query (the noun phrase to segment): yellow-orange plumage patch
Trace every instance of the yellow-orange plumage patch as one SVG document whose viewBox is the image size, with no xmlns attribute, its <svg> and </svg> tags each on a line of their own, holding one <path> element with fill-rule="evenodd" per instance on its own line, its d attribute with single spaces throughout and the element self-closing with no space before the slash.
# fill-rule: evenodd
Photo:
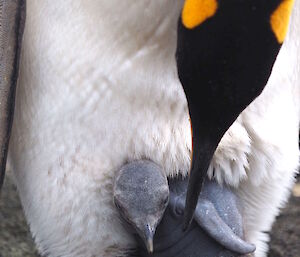
<svg viewBox="0 0 300 257">
<path fill-rule="evenodd" d="M 182 13 L 182 22 L 185 27 L 189 29 L 192 29 L 198 26 L 202 23 L 207 19 L 211 17 L 216 13 L 218 6 L 218 4 L 216 0 L 186 0 L 184 4 L 183 10 Z"/>
<path fill-rule="evenodd" d="M 284 40 L 286 36 L 288 29 L 289 22 L 294 2 L 294 0 L 283 0 L 282 2 L 273 13 L 272 13 L 270 22 L 271 24 L 272 29 L 279 43 L 283 43 Z"/>
</svg>

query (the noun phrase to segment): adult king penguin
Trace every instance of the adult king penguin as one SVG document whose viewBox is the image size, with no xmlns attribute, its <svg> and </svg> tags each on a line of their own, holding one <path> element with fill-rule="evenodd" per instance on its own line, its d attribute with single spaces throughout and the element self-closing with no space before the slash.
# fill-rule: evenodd
<svg viewBox="0 0 300 257">
<path fill-rule="evenodd" d="M 194 154 L 190 186 L 187 209 L 187 225 L 192 215 L 193 210 L 202 179 L 195 179 L 195 154 L 201 147 L 197 140 L 204 126 L 199 124 L 203 117 L 203 108 L 210 109 L 211 100 L 198 96 L 205 104 L 195 101 L 189 87 L 190 74 L 195 76 L 194 69 L 183 70 L 186 55 L 179 51 L 189 45 L 195 50 L 193 35 L 189 38 L 194 28 L 202 30 L 201 40 L 209 39 L 213 48 L 219 38 L 220 56 L 224 57 L 222 50 L 229 50 L 227 58 L 220 58 L 218 68 L 225 67 L 233 47 L 223 40 L 221 25 L 217 30 L 209 30 L 209 24 L 216 22 L 224 25 L 227 21 L 236 22 L 235 18 L 228 15 L 228 11 L 241 12 L 238 16 L 249 18 L 248 24 L 262 22 L 269 25 L 268 38 L 259 43 L 264 38 L 260 31 L 251 31 L 248 38 L 252 50 L 246 59 L 232 67 L 235 75 L 246 83 L 258 83 L 262 93 L 255 91 L 252 99 L 240 104 L 232 115 L 217 114 L 227 122 L 220 131 L 210 130 L 217 135 L 214 146 L 209 148 L 210 154 L 201 170 L 220 184 L 225 183 L 233 189 L 241 200 L 244 210 L 245 239 L 256 245 L 255 257 L 266 257 L 268 232 L 280 208 L 287 199 L 298 164 L 298 140 L 300 93 L 299 85 L 300 1 L 295 0 L 289 31 L 285 37 L 293 2 L 289 0 L 275 1 L 245 1 L 248 8 L 242 8 L 243 2 L 215 0 L 198 1 L 94 0 L 63 1 L 53 0 L 28 0 L 20 66 L 19 83 L 15 101 L 15 113 L 8 156 L 29 225 L 40 253 L 52 257 L 62 256 L 103 257 L 126 256 L 128 252 L 136 247 L 136 242 L 123 225 L 113 202 L 113 184 L 117 172 L 124 164 L 133 160 L 148 159 L 160 165 L 166 176 L 187 175 L 190 168 L 190 158 L 192 150 L 189 111 L 193 128 Z M 23 24 L 22 0 L 7 1 L 3 0 L 0 2 L 1 76 L 1 123 L 2 164 L 5 163 L 7 146 L 12 118 L 3 114 L 12 113 L 20 47 L 20 36 Z M 270 57 L 268 49 L 260 49 L 277 39 L 278 50 L 285 38 L 273 68 L 269 67 L 269 77 L 256 66 L 255 47 L 261 56 L 261 62 Z M 216 71 L 217 82 L 228 81 L 230 73 L 225 68 L 224 73 Z M 177 63 L 176 58 L 178 16 L 184 25 L 179 31 L 187 41 L 178 38 Z M 203 53 L 205 57 L 219 57 L 217 51 Z M 225 95 L 231 100 L 236 96 L 228 87 Z M 248 72 L 249 80 L 241 74 L 239 65 Z M 211 63 L 207 63 L 207 75 L 213 74 Z M 247 27 L 241 25 L 239 33 L 246 35 Z M 234 44 L 238 48 L 246 43 L 237 40 Z M 12 42 L 13 50 L 2 42 Z M 212 80 L 212 86 L 218 91 L 219 86 Z M 260 20 L 259 14 L 263 14 L 268 18 Z M 199 52 L 195 51 L 195 60 L 199 57 Z M 3 108 L 4 99 L 9 99 Z M 200 107 L 199 112 L 194 112 L 196 107 Z M 177 64 L 181 84 L 178 79 Z"/>
</svg>

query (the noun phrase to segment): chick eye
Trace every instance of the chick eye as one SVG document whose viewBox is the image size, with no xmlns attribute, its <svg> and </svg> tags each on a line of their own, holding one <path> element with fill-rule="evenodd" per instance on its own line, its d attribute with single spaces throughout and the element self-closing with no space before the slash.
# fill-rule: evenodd
<svg viewBox="0 0 300 257">
<path fill-rule="evenodd" d="M 119 203 L 117 202 L 119 201 L 114 200 L 114 203 L 117 208 L 117 209 L 121 210 L 122 209 Z"/>
<path fill-rule="evenodd" d="M 176 205 L 175 210 L 176 215 L 181 216 L 185 215 L 184 214 L 184 212 L 182 208 L 178 205 Z"/>
<path fill-rule="evenodd" d="M 164 198 L 163 203 L 164 206 L 168 205 L 169 199 L 168 195 L 167 197 Z"/>
</svg>

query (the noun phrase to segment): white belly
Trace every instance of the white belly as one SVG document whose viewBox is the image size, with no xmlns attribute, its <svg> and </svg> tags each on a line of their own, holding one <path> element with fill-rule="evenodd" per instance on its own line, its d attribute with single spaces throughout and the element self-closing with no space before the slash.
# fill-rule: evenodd
<svg viewBox="0 0 300 257">
<path fill-rule="evenodd" d="M 28 0 L 27 16 L 19 86 L 17 93 L 15 119 L 10 148 L 10 154 L 18 188 L 30 227 L 40 250 L 50 256 L 116 257 L 135 244 L 120 223 L 112 202 L 112 187 L 114 174 L 123 163 L 131 159 L 148 158 L 162 165 L 167 175 L 189 172 L 191 140 L 189 118 L 184 93 L 177 78 L 175 58 L 177 21 L 181 3 L 173 0 L 158 1 L 108 0 L 49 1 Z M 272 223 L 279 205 L 287 196 L 286 188 L 291 186 L 293 173 L 298 163 L 297 133 L 299 118 L 299 90 L 294 84 L 300 80 L 294 73 L 299 71 L 297 64 L 295 43 L 289 38 L 281 56 L 282 61 L 278 65 L 278 73 L 274 74 L 262 96 L 244 112 L 223 139 L 215 155 L 213 163 L 216 177 L 240 188 L 239 193 L 245 199 L 249 224 L 249 238 L 259 245 L 260 256 L 264 255 L 260 232 Z M 268 218 L 260 217 L 262 225 L 254 228 L 251 222 L 265 206 L 272 197 L 272 210 Z M 272 188 L 266 189 L 275 182 L 281 181 L 276 189 L 280 192 L 273 200 Z M 250 189 L 260 193 L 246 194 Z M 260 196 L 266 191 L 269 198 Z M 257 202 L 257 208 L 253 208 L 253 202 Z M 285 74 L 278 74 L 284 68 Z"/>
</svg>

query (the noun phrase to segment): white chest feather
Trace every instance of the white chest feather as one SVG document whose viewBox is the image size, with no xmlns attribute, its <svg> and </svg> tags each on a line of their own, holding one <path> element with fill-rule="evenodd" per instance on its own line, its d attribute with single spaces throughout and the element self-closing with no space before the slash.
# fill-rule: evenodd
<svg viewBox="0 0 300 257">
<path fill-rule="evenodd" d="M 134 159 L 148 158 L 162 165 L 167 175 L 185 174 L 189 171 L 191 142 L 189 117 L 185 96 L 177 77 L 175 58 L 177 21 L 182 2 L 173 0 L 159 1 L 124 1 L 110 0 L 48 1 L 28 0 L 27 16 L 19 86 L 17 96 L 15 118 L 10 151 L 10 156 L 22 202 L 33 234 L 40 250 L 53 256 L 113 257 L 121 256 L 128 247 L 134 247 L 134 242 L 121 225 L 112 203 L 112 186 L 115 173 L 124 162 Z M 281 52 L 266 90 L 239 118 L 224 137 L 215 155 L 210 173 L 215 175 L 217 179 L 238 187 L 248 209 L 249 235 L 259 246 L 258 256 L 264 256 L 261 231 L 268 229 L 281 202 L 285 200 L 298 162 L 297 133 L 299 118 L 299 65 L 296 58 L 299 54 L 299 34 L 300 10 L 300 5 L 297 1 L 290 35 Z M 261 227 L 252 229 L 251 220 L 256 218 L 266 202 L 272 198 L 271 185 L 283 181 L 277 188 L 280 192 L 272 205 L 269 217 L 261 219 Z M 259 208 L 251 207 L 255 201 Z"/>
</svg>

